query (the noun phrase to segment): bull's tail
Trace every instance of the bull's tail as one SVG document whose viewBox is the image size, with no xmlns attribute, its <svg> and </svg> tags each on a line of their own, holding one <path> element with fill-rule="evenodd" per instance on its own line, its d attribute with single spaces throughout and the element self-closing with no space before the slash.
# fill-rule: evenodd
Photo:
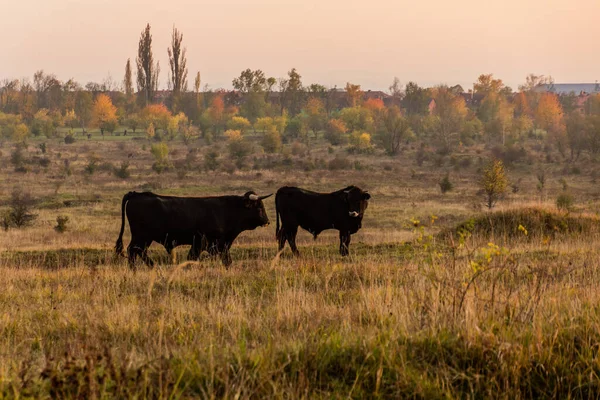
<svg viewBox="0 0 600 400">
<path fill-rule="evenodd" d="M 125 225 L 125 208 L 127 203 L 131 197 L 135 192 L 130 192 L 125 194 L 122 200 L 122 211 L 121 215 L 122 219 L 122 223 L 119 235 L 115 245 L 115 253 L 118 255 L 124 255 L 123 240 L 123 236 Z"/>
<path fill-rule="evenodd" d="M 278 205 L 278 201 L 279 193 L 276 193 L 275 200 L 276 221 L 276 238 L 279 242 L 281 232 L 280 227 L 280 215 Z"/>
</svg>

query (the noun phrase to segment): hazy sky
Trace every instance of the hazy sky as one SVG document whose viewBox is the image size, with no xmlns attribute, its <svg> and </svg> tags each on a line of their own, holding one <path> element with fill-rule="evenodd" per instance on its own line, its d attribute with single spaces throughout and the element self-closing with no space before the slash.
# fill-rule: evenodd
<svg viewBox="0 0 600 400">
<path fill-rule="evenodd" d="M 528 73 L 552 75 L 556 82 L 593 82 L 600 78 L 600 0 L 373 0 L 367 1 L 341 0 L 0 0 L 3 17 L 0 26 L 0 78 L 31 77 L 38 68 L 53 73 L 63 80 L 73 78 L 82 83 L 93 80 L 100 82 L 109 74 L 117 81 L 122 81 L 126 59 L 135 60 L 139 36 L 148 21 L 152 27 L 154 56 L 161 64 L 160 86 L 166 86 L 168 65 L 167 52 L 173 25 L 183 32 L 187 51 L 191 88 L 196 70 L 201 72 L 203 85 L 207 82 L 211 88 L 230 87 L 232 79 L 245 68 L 262 69 L 268 76 L 283 77 L 291 67 L 296 67 L 306 84 L 318 82 L 328 86 L 343 86 L 348 81 L 373 89 L 387 89 L 394 76 L 398 76 L 402 83 L 412 80 L 424 85 L 461 83 L 467 89 L 481 73 L 493 73 L 515 89 Z"/>
</svg>

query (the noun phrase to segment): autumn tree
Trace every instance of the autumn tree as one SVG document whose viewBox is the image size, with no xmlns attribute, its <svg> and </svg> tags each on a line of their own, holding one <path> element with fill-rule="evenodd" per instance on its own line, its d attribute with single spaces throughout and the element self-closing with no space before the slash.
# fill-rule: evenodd
<svg viewBox="0 0 600 400">
<path fill-rule="evenodd" d="M 441 85 L 434 89 L 433 94 L 436 104 L 434 114 L 437 118 L 437 123 L 434 129 L 434 132 L 445 149 L 450 149 L 454 138 L 458 135 L 463 127 L 468 111 L 464 99 L 460 96 L 458 96 L 449 91 L 447 86 Z"/>
<path fill-rule="evenodd" d="M 430 96 L 428 90 L 421 87 L 417 84 L 413 82 L 409 82 L 405 87 L 404 96 L 402 102 L 402 106 L 407 115 L 426 115 L 430 112 L 428 108 L 430 100 Z"/>
<path fill-rule="evenodd" d="M 338 119 L 332 119 L 328 121 L 326 128 L 325 137 L 332 145 L 340 145 L 345 143 L 348 139 L 346 134 L 348 130 L 345 124 L 342 120 Z"/>
<path fill-rule="evenodd" d="M 180 107 L 181 93 L 187 91 L 187 79 L 188 71 L 187 66 L 186 49 L 182 47 L 183 34 L 173 27 L 171 45 L 168 49 L 168 54 L 170 69 L 170 85 L 172 89 L 172 108 L 175 113 Z"/>
<path fill-rule="evenodd" d="M 481 74 L 478 78 L 474 85 L 474 92 L 480 94 L 487 95 L 491 93 L 505 95 L 511 92 L 511 89 L 505 86 L 504 82 L 500 79 L 495 79 L 492 74 Z"/>
<path fill-rule="evenodd" d="M 126 65 L 125 69 L 125 73 L 123 82 L 123 86 L 126 96 L 130 97 L 131 95 L 132 97 L 134 89 L 133 87 L 133 83 L 131 66 L 130 59 L 128 59 Z"/>
<path fill-rule="evenodd" d="M 567 141 L 570 151 L 570 158 L 572 162 L 578 159 L 581 153 L 588 145 L 587 141 L 588 133 L 588 123 L 585 117 L 576 111 L 572 111 L 566 119 L 566 131 Z"/>
<path fill-rule="evenodd" d="M 303 105 L 305 92 L 301 80 L 301 76 L 294 67 L 288 73 L 288 79 L 280 79 L 281 105 L 281 112 L 283 113 L 284 109 L 287 109 L 289 113 L 292 117 L 297 115 L 301 110 Z"/>
<path fill-rule="evenodd" d="M 360 85 L 352 84 L 348 81 L 345 88 L 347 100 L 349 107 L 356 107 L 360 102 L 362 98 L 363 94 L 362 90 Z"/>
<path fill-rule="evenodd" d="M 265 133 L 270 126 L 274 125 L 274 123 L 273 118 L 269 117 L 261 117 L 263 118 L 258 118 L 254 124 L 254 128 L 255 132 L 257 130 L 263 132 L 261 133 Z"/>
<path fill-rule="evenodd" d="M 138 57 L 136 58 L 137 70 L 137 82 L 138 90 L 141 94 L 141 98 L 145 106 L 149 105 L 153 100 L 158 86 L 158 78 L 160 71 L 160 66 L 158 60 L 155 65 L 152 50 L 152 36 L 150 30 L 150 24 L 147 24 L 146 28 L 142 31 L 139 41 L 138 48 Z"/>
<path fill-rule="evenodd" d="M 503 163 L 498 160 L 492 160 L 484 167 L 482 176 L 480 180 L 480 185 L 484 194 L 485 204 L 488 209 L 492 209 L 499 199 L 501 199 L 506 192 L 508 181 Z"/>
<path fill-rule="evenodd" d="M 94 102 L 93 109 L 93 124 L 100 128 L 102 136 L 105 131 L 113 132 L 116 128 L 117 122 L 117 114 L 116 116 L 117 108 L 113 104 L 109 96 L 103 94 L 99 94 Z"/>
<path fill-rule="evenodd" d="M 75 105 L 74 110 L 79 120 L 80 125 L 84 133 L 86 127 L 89 126 L 92 121 L 93 115 L 93 110 L 94 104 L 91 93 L 81 90 L 76 93 L 75 100 Z"/>
<path fill-rule="evenodd" d="M 252 125 L 249 120 L 243 117 L 239 116 L 233 116 L 227 123 L 227 128 L 231 130 L 239 130 L 243 135 Z"/>
<path fill-rule="evenodd" d="M 316 137 L 319 130 L 323 129 L 325 121 L 325 111 L 323 103 L 321 100 L 315 97 L 310 97 L 305 106 L 304 110 L 306 114 L 308 128 L 312 130 L 315 137 Z"/>
<path fill-rule="evenodd" d="M 233 87 L 241 93 L 244 99 L 240 113 L 251 121 L 256 121 L 256 119 L 264 116 L 266 105 L 265 94 L 274 83 L 274 78 L 267 79 L 263 71 L 259 70 L 252 71 L 251 69 L 246 69 L 240 73 L 239 77 L 233 79 L 232 83 Z"/>
<path fill-rule="evenodd" d="M 535 122 L 538 128 L 546 130 L 548 132 L 559 131 L 563 115 L 563 111 L 557 96 L 552 93 L 543 93 L 540 97 L 535 113 Z"/>
<path fill-rule="evenodd" d="M 211 121 L 214 133 L 218 133 L 221 129 L 225 122 L 225 107 L 224 102 L 222 96 L 215 96 L 212 100 L 210 106 L 207 111 Z"/>
<path fill-rule="evenodd" d="M 381 121 L 381 125 L 378 136 L 383 147 L 389 155 L 394 155 L 398 153 L 402 142 L 413 135 L 409 122 L 401 115 L 400 109 L 396 106 L 393 106 L 384 110 Z"/>
<path fill-rule="evenodd" d="M 152 124 L 156 131 L 161 130 L 163 133 L 167 131 L 169 123 L 172 117 L 171 113 L 164 104 L 151 104 L 143 109 L 140 113 L 141 118 L 145 126 Z M 159 136 L 159 132 L 156 132 L 159 139 L 162 136 Z"/>
</svg>

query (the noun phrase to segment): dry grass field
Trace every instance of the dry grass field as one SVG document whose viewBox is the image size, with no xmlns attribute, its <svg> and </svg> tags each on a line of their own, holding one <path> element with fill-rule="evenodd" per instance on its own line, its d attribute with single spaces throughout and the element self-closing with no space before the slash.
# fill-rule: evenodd
<svg viewBox="0 0 600 400">
<path fill-rule="evenodd" d="M 378 154 L 349 156 L 349 165 L 342 169 L 327 169 L 328 161 L 347 152 L 316 142 L 308 155 L 254 153 L 242 170 L 226 167 L 228 155 L 224 145 L 214 145 L 223 162 L 216 171 L 205 171 L 203 161 L 208 146 L 168 142 L 174 165 L 189 164 L 158 175 L 153 169 L 148 140 L 91 139 L 68 145 L 56 139 L 47 141 L 46 154 L 42 154 L 36 141 L 29 142 L 27 173 L 15 173 L 10 161 L 12 146 L 5 142 L 0 151 L 0 205 L 6 210 L 15 186 L 31 194 L 37 216 L 32 226 L 0 232 L 0 392 L 3 397 L 66 398 L 380 398 L 597 398 L 600 394 L 600 219 L 600 191 L 595 181 L 597 164 L 587 159 L 575 163 L 545 164 L 543 155 L 531 150 L 528 161 L 507 168 L 514 187 L 492 213 L 484 211 L 477 185 L 481 167 L 489 153 L 484 147 L 466 150 L 453 157 L 470 160 L 461 164 L 450 156 L 436 163 L 433 156 L 420 167 L 415 163 L 413 147 L 394 159 Z M 162 247 L 153 245 L 151 255 L 159 264 L 153 271 L 141 266 L 134 273 L 127 268 L 126 260 L 114 256 L 113 247 L 120 228 L 120 198 L 130 190 L 189 196 L 275 192 L 282 185 L 294 185 L 320 191 L 333 191 L 353 183 L 373 194 L 360 232 L 353 236 L 349 258 L 339 257 L 336 232 L 327 232 L 314 241 L 306 231 L 299 234 L 300 259 L 292 258 L 289 248 L 276 255 L 274 198 L 265 201 L 272 225 L 242 234 L 232 248 L 233 265 L 228 269 L 208 257 L 196 263 L 171 263 Z M 571 213 L 556 210 L 555 201 L 565 183 L 576 202 Z M 130 179 L 117 179 L 110 168 L 129 161 Z M 437 183 L 449 170 L 454 189 L 443 195 Z M 57 216 L 69 217 L 65 233 L 54 231 Z M 536 174 L 543 168 L 547 177 L 544 189 L 538 191 Z M 92 175 L 83 172 L 93 156 L 99 166 Z M 50 159 L 50 166 L 39 166 L 35 157 Z M 178 261 L 184 260 L 187 248 L 177 248 Z"/>
</svg>

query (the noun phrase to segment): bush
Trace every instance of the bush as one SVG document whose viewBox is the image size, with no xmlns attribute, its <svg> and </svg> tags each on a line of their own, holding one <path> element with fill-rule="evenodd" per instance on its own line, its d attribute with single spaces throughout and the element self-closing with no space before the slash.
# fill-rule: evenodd
<svg viewBox="0 0 600 400">
<path fill-rule="evenodd" d="M 447 174 L 440 180 L 439 184 L 442 195 L 443 194 L 453 189 L 453 185 L 449 178 L 449 174 Z"/>
<path fill-rule="evenodd" d="M 204 166 L 207 170 L 214 171 L 219 167 L 220 162 L 218 159 L 219 155 L 217 151 L 213 150 L 209 150 L 206 154 L 204 158 Z"/>
<path fill-rule="evenodd" d="M 269 130 L 264 136 L 262 142 L 263 147 L 267 153 L 274 153 L 280 150 L 282 145 L 281 136 L 274 125 Z"/>
<path fill-rule="evenodd" d="M 54 228 L 55 231 L 59 233 L 64 233 L 67 229 L 67 224 L 69 220 L 69 216 L 57 216 L 56 220 L 57 224 Z"/>
<path fill-rule="evenodd" d="M 170 169 L 172 166 L 169 160 L 169 151 L 168 146 L 164 143 L 159 143 L 151 146 L 151 152 L 155 159 L 155 163 L 152 164 L 152 169 L 159 174 Z"/>
<path fill-rule="evenodd" d="M 31 210 L 34 204 L 34 201 L 30 194 L 24 192 L 19 188 L 13 190 L 9 204 L 9 210 L 4 215 L 1 222 L 4 229 L 7 230 L 11 227 L 20 228 L 31 225 L 37 216 L 36 214 L 32 214 Z"/>
<path fill-rule="evenodd" d="M 574 200 L 572 196 L 570 194 L 566 193 L 562 193 L 557 197 L 556 204 L 558 210 L 567 212 L 567 213 L 572 211 L 573 210 Z"/>
<path fill-rule="evenodd" d="M 331 119 L 327 124 L 326 128 L 325 137 L 326 140 L 333 145 L 339 145 L 343 144 L 347 142 L 347 135 L 346 137 L 347 128 L 344 122 L 338 119 Z"/>
<path fill-rule="evenodd" d="M 115 176 L 121 179 L 127 179 L 130 177 L 130 173 L 128 169 L 129 167 L 129 163 L 127 162 L 121 162 L 121 163 L 120 167 L 112 169 Z"/>
<path fill-rule="evenodd" d="M 10 162 L 14 167 L 16 172 L 22 172 L 23 169 L 25 173 L 26 172 L 25 165 L 24 165 L 26 161 L 25 155 L 23 154 L 24 146 L 21 144 L 17 144 L 11 154 Z"/>
<path fill-rule="evenodd" d="M 64 138 L 65 145 L 66 144 L 70 144 L 75 143 L 76 140 L 73 134 L 74 133 L 68 133 Z"/>
<path fill-rule="evenodd" d="M 88 162 L 84 168 L 84 173 L 88 175 L 93 175 L 97 169 L 98 167 L 98 158 L 97 158 L 93 156 L 88 159 Z"/>
<path fill-rule="evenodd" d="M 45 154 L 47 150 L 47 146 L 45 142 L 38 144 L 38 148 L 39 148 L 42 154 Z"/>
<path fill-rule="evenodd" d="M 350 161 L 349 161 L 347 157 L 342 157 L 338 155 L 336 157 L 329 161 L 328 165 L 328 169 L 331 170 L 340 170 L 351 169 L 352 165 Z"/>
</svg>

